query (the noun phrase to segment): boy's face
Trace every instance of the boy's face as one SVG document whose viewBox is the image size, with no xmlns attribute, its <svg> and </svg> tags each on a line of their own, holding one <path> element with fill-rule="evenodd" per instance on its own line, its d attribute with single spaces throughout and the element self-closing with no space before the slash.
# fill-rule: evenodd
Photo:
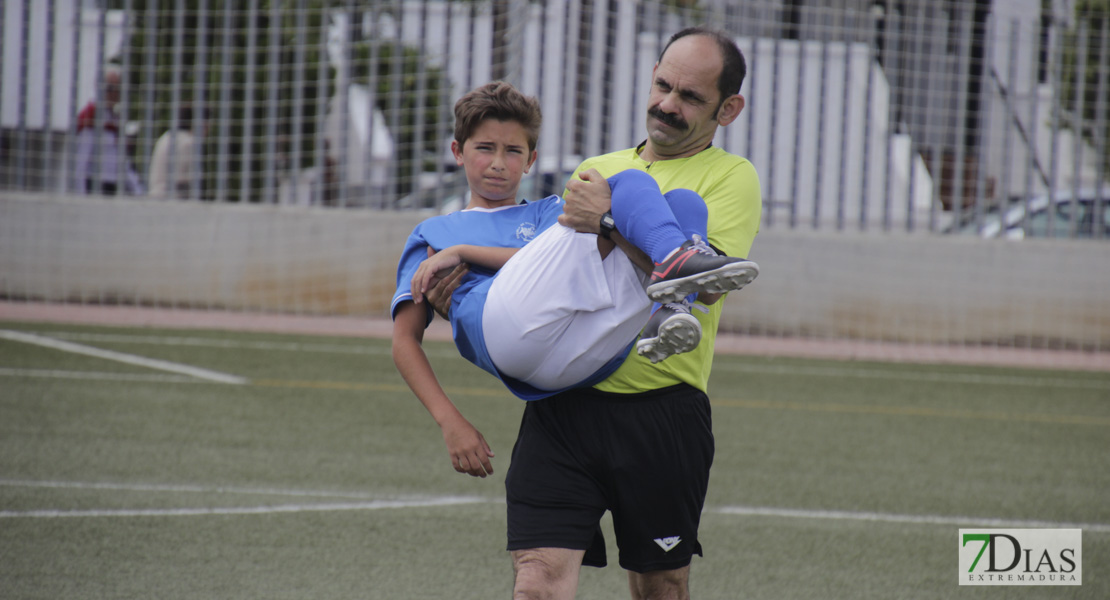
<svg viewBox="0 0 1110 600">
<path fill-rule="evenodd" d="M 481 123 L 461 147 L 457 140 L 452 141 L 452 150 L 458 165 L 464 168 L 470 190 L 470 198 L 467 208 L 482 207 L 495 207 L 515 203 L 517 192 L 522 176 L 529 171 L 536 158 L 537 152 L 529 150 L 525 128 L 517 122 L 489 119 Z"/>
</svg>

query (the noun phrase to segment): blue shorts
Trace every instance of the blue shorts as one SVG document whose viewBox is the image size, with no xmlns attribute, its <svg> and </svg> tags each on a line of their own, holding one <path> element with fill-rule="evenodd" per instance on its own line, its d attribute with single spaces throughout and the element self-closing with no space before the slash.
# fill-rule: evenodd
<svg viewBox="0 0 1110 600">
<path fill-rule="evenodd" d="M 588 388 L 573 390 L 527 404 L 506 479 L 509 550 L 555 547 L 587 551 L 582 564 L 600 567 L 607 565 L 605 542 L 599 522 L 606 509 L 612 513 L 621 567 L 636 572 L 671 570 L 689 565 L 694 554 L 703 555 L 697 534 L 714 453 L 710 404 L 705 393 L 684 384 L 640 394 L 611 394 Z"/>
</svg>

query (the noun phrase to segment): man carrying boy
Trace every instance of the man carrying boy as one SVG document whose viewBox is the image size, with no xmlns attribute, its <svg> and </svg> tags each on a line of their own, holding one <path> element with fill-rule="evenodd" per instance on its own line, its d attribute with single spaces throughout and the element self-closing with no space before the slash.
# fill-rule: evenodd
<svg viewBox="0 0 1110 600">
<path fill-rule="evenodd" d="M 627 570 L 632 600 L 689 599 L 689 570 L 693 554 L 703 553 L 697 535 L 714 449 L 709 400 L 705 393 L 712 363 L 713 345 L 722 307 L 704 294 L 698 298 L 710 311 L 706 314 L 694 311 L 706 336 L 694 351 L 655 364 L 632 354 L 614 374 L 595 387 L 572 390 L 527 404 L 506 481 L 509 543 L 515 571 L 514 599 L 571 599 L 576 593 L 580 565 L 604 566 L 606 559 L 599 521 L 606 509 L 613 514 L 621 565 Z M 631 165 L 652 175 L 664 191 L 682 186 L 702 196 L 709 209 L 709 243 L 730 256 L 747 256 L 759 226 L 761 205 L 758 177 L 750 162 L 711 145 L 718 127 L 730 125 L 746 104 L 739 92 L 746 70 L 742 54 L 727 36 L 705 28 L 688 28 L 671 37 L 654 67 L 647 113 L 647 139 L 641 146 L 586 160 L 577 170 L 583 181 L 568 182 L 562 223 L 581 232 L 598 232 L 610 201 L 599 179 Z M 443 301 L 460 273 L 455 273 L 427 295 L 440 313 L 447 309 Z M 636 251 L 622 243 L 621 248 L 632 255 Z"/>
<path fill-rule="evenodd" d="M 471 192 L 467 210 L 432 218 L 417 226 L 406 245 L 398 271 L 398 288 L 393 301 L 395 363 L 408 384 L 440 425 L 457 471 L 483 476 L 492 471 L 490 450 L 479 432 L 464 419 L 438 384 L 421 346 L 423 332 L 433 314 L 421 297 L 439 271 L 466 261 L 474 270 L 453 294 L 450 320 L 461 355 L 500 378 L 519 398 L 534 399 L 602 380 L 619 366 L 648 317 L 652 299 L 670 303 L 698 291 L 721 292 L 740 288 L 755 277 L 759 268 L 748 260 L 718 256 L 696 240 L 704 235 L 707 216 L 700 198 L 687 190 L 675 190 L 665 199 L 652 178 L 637 169 L 612 176 L 613 217 L 633 243 L 647 253 L 655 267 L 651 277 L 635 268 L 613 242 L 557 224 L 563 202 L 556 196 L 518 206 L 515 199 L 520 180 L 534 161 L 540 118 L 538 104 L 503 82 L 494 82 L 466 94 L 456 105 L 456 138 L 451 147 L 459 164 L 464 167 Z M 700 326 L 689 314 L 668 314 L 655 337 L 678 336 L 658 358 L 692 349 L 700 338 Z"/>
<path fill-rule="evenodd" d="M 603 565 L 605 547 L 597 522 L 604 510 L 612 511 L 622 567 L 627 568 L 632 599 L 689 599 L 688 581 L 691 557 L 702 552 L 697 535 L 714 449 L 707 387 L 721 306 L 716 302 L 705 315 L 695 311 L 705 335 L 696 350 L 654 365 L 633 354 L 613 375 L 594 388 L 573 390 L 527 405 L 506 481 L 509 537 L 516 574 L 514 598 L 573 598 L 580 564 Z M 632 162 L 655 177 L 663 190 L 685 187 L 701 195 L 709 209 L 709 243 L 730 256 L 747 256 L 758 228 L 761 206 L 758 178 L 750 162 L 711 145 L 718 127 L 732 124 L 745 104 L 739 92 L 745 73 L 744 58 L 729 37 L 701 28 L 683 30 L 671 38 L 654 67 L 647 113 L 648 139 L 638 147 L 587 160 L 578 172 L 594 168 L 603 176 Z M 600 216 L 607 207 L 604 197 L 591 196 L 593 176 L 585 175 L 586 181 L 569 183 L 562 223 L 581 231 L 597 231 Z M 566 440 L 575 435 L 609 442 L 565 450 Z M 572 498 L 559 493 L 565 489 L 576 489 Z"/>
</svg>

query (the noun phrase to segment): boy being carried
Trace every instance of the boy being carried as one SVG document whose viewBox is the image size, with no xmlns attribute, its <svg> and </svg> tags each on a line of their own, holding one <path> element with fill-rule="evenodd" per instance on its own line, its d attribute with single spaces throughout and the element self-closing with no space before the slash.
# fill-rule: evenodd
<svg viewBox="0 0 1110 600">
<path fill-rule="evenodd" d="M 610 227 L 646 253 L 656 265 L 650 274 L 638 268 L 612 241 L 601 236 L 580 233 L 556 223 L 563 204 L 558 196 L 517 205 L 516 195 L 521 179 L 534 163 L 541 118 L 538 102 L 502 82 L 490 83 L 467 94 L 455 104 L 456 126 L 452 150 L 471 187 L 466 210 L 429 219 L 417 226 L 407 242 L 398 269 L 397 290 L 392 301 L 394 361 L 406 382 L 440 425 L 457 471 L 483 476 L 493 471 L 488 459 L 492 454 L 481 435 L 463 418 L 438 383 L 421 346 L 424 331 L 434 314 L 422 296 L 442 271 L 466 262 L 472 268 L 451 298 L 450 318 L 457 347 L 464 357 L 498 377 L 517 396 L 528 401 L 600 381 L 618 368 L 646 322 L 641 349 L 654 360 L 693 349 L 700 340 L 700 325 L 689 313 L 690 300 L 699 292 L 720 293 L 741 288 L 758 275 L 758 265 L 743 259 L 718 256 L 703 242 L 708 214 L 699 196 L 685 189 L 662 194 L 652 178 L 639 170 L 627 170 L 609 178 L 613 205 Z M 663 304 L 649 323 L 652 300 Z"/>
</svg>

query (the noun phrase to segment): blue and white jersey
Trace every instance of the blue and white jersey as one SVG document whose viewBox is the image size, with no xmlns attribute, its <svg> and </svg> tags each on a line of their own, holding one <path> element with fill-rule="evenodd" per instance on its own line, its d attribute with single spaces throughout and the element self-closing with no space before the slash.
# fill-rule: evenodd
<svg viewBox="0 0 1110 600">
<path fill-rule="evenodd" d="M 398 306 L 403 302 L 412 300 L 411 280 L 421 262 L 427 259 L 428 246 L 437 251 L 455 245 L 466 244 L 478 246 L 520 248 L 555 223 L 562 212 L 563 199 L 553 195 L 541 200 L 492 209 L 476 208 L 433 217 L 419 224 L 408 238 L 397 270 L 397 287 L 391 303 L 391 316 L 395 317 Z M 496 272 L 472 265 L 468 274 L 453 294 L 449 313 L 456 345 L 462 356 L 495 376 L 502 378 L 489 357 L 482 332 L 482 316 L 486 295 Z M 427 324 L 432 322 L 434 311 L 426 304 Z"/>
</svg>

